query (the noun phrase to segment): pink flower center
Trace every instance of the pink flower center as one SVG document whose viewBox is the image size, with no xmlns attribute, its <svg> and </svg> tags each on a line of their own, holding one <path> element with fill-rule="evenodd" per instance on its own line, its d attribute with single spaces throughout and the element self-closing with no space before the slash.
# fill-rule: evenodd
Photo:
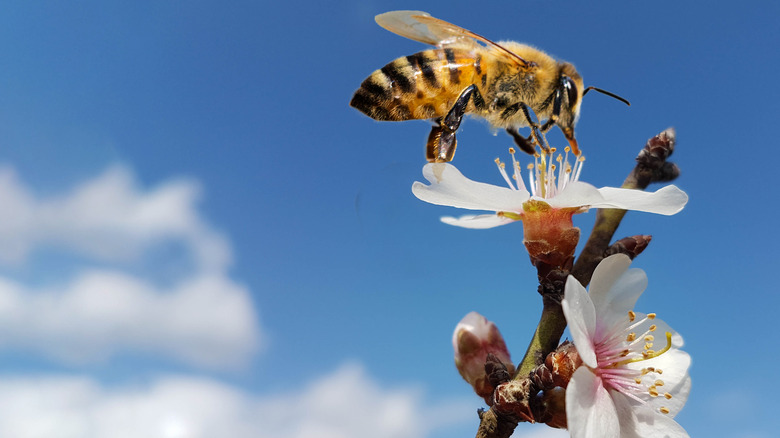
<svg viewBox="0 0 780 438">
<path fill-rule="evenodd" d="M 666 346 L 658 352 L 652 348 L 655 338 L 656 325 L 651 325 L 643 334 L 639 335 L 633 331 L 642 324 L 655 318 L 656 314 L 649 314 L 640 320 L 636 320 L 636 316 L 633 311 L 629 311 L 629 325 L 625 327 L 618 327 L 605 333 L 603 340 L 596 343 L 595 348 L 597 359 L 597 368 L 595 372 L 602 380 L 605 388 L 615 390 L 644 405 L 649 400 L 661 396 L 671 400 L 672 396 L 669 392 L 663 392 L 664 381 L 659 377 L 664 371 L 658 368 L 648 367 L 638 369 L 626 367 L 627 364 L 645 361 L 661 355 L 668 351 L 671 347 L 671 332 L 666 333 Z M 670 413 L 668 408 L 661 406 L 658 411 L 665 414 Z"/>
</svg>

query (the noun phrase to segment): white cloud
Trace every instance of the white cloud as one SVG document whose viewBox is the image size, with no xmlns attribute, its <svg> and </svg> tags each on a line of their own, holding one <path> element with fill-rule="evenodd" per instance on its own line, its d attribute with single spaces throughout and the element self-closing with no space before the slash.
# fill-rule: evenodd
<svg viewBox="0 0 780 438">
<path fill-rule="evenodd" d="M 520 423 L 511 437 L 516 438 L 566 438 L 570 436 L 568 431 L 564 429 L 554 429 L 542 424 L 536 424 Z"/>
<path fill-rule="evenodd" d="M 169 240 L 181 241 L 189 247 L 199 268 L 205 270 L 220 270 L 229 264 L 231 256 L 229 246 L 225 239 L 202 221 L 195 207 L 200 191 L 198 184 L 193 181 L 184 179 L 168 182 L 146 193 L 138 188 L 130 171 L 118 165 L 107 169 L 103 174 L 76 187 L 67 193 L 46 198 L 37 196 L 19 181 L 14 171 L 8 167 L 0 170 L 0 261 L 7 263 L 22 263 L 37 246 L 59 247 L 101 259 L 116 261 L 137 257 L 150 247 Z"/>
<path fill-rule="evenodd" d="M 119 272 L 91 271 L 82 273 L 72 282 L 61 289 L 29 290 L 18 284 L 0 278 L 0 347 L 30 350 L 73 364 L 102 359 L 124 350 L 140 351 L 180 359 L 196 365 L 215 367 L 240 365 L 246 362 L 261 342 L 258 322 L 247 289 L 221 276 L 203 276 L 192 278 L 168 290 L 159 290 L 147 283 Z"/>
<path fill-rule="evenodd" d="M 105 387 L 88 378 L 68 377 L 9 378 L 0 379 L 0 436 L 12 436 L 16 438 L 52 437 L 169 438 L 366 438 L 423 438 L 439 428 L 462 424 L 470 430 L 476 423 L 472 402 L 431 403 L 425 400 L 420 390 L 412 388 L 384 389 L 371 379 L 359 365 L 348 364 L 304 387 L 292 382 L 289 392 L 277 395 L 259 395 L 209 379 L 174 376 L 161 378 L 148 385 L 117 388 Z"/>
<path fill-rule="evenodd" d="M 246 364 L 264 341 L 248 288 L 231 280 L 225 272 L 233 253 L 227 240 L 204 221 L 196 208 L 199 192 L 198 184 L 190 180 L 175 180 L 147 190 L 138 187 L 130 171 L 114 165 L 100 175 L 56 196 L 38 196 L 18 179 L 11 168 L 0 169 L 0 262 L 37 265 L 33 253 L 40 248 L 56 248 L 66 254 L 78 254 L 82 256 L 64 284 L 31 287 L 0 277 L 0 348 L 29 351 L 57 361 L 76 364 L 103 360 L 129 351 L 172 358 L 197 366 L 230 368 Z M 161 287 L 146 279 L 134 277 L 122 271 L 128 261 L 142 261 L 151 250 L 172 243 L 182 250 L 151 267 L 153 276 L 163 279 L 167 286 Z M 100 270 L 88 264 L 96 261 L 102 264 Z M 165 272 L 177 272 L 174 279 Z"/>
</svg>

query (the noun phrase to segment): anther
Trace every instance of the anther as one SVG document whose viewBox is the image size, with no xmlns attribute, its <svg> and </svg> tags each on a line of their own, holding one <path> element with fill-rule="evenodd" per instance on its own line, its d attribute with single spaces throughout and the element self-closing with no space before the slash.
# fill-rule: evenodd
<svg viewBox="0 0 780 438">
<path fill-rule="evenodd" d="M 663 386 L 664 384 L 664 382 L 663 381 L 659 379 L 660 380 L 656 380 L 654 383 L 655 386 Z"/>
<path fill-rule="evenodd" d="M 515 154 L 515 149 L 512 147 L 509 148 L 509 153 L 511 154 Z"/>
<path fill-rule="evenodd" d="M 650 326 L 648 330 L 651 331 L 651 332 L 656 330 L 657 328 L 658 327 L 654 324 Z"/>
<path fill-rule="evenodd" d="M 670 412 L 671 411 L 667 408 L 662 406 L 663 407 L 660 407 L 659 411 L 664 414 L 669 414 Z"/>
<path fill-rule="evenodd" d="M 653 387 L 651 386 L 648 390 L 649 395 L 653 397 L 655 397 L 659 396 L 659 394 L 655 387 Z"/>
<path fill-rule="evenodd" d="M 633 342 L 635 339 L 636 341 L 636 335 L 634 332 L 630 332 L 632 333 L 629 333 L 626 339 L 627 342 Z"/>
<path fill-rule="evenodd" d="M 647 316 L 647 318 L 651 320 L 656 318 L 656 313 L 649 313 Z"/>
<path fill-rule="evenodd" d="M 667 399 L 672 399 L 673 396 L 670 393 L 666 392 L 665 394 L 664 392 L 664 397 Z"/>
<path fill-rule="evenodd" d="M 628 313 L 630 323 L 631 322 L 633 322 L 635 320 L 636 316 L 635 312 L 634 312 L 630 310 Z"/>
</svg>

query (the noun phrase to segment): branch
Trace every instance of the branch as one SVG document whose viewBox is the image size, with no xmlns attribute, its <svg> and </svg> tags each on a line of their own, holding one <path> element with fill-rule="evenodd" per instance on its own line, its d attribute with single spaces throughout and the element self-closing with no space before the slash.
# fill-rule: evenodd
<svg viewBox="0 0 780 438">
<path fill-rule="evenodd" d="M 637 165 L 624 181 L 622 187 L 624 188 L 644 190 L 651 182 L 665 182 L 673 180 L 680 174 L 679 169 L 674 163 L 665 161 L 674 152 L 675 140 L 675 132 L 673 128 L 669 128 L 648 141 L 636 159 Z M 571 274 L 585 286 L 589 283 L 593 272 L 598 264 L 604 257 L 616 230 L 626 213 L 626 210 L 614 209 L 600 209 L 597 213 L 595 225 L 587 242 L 576 262 Z"/>
</svg>

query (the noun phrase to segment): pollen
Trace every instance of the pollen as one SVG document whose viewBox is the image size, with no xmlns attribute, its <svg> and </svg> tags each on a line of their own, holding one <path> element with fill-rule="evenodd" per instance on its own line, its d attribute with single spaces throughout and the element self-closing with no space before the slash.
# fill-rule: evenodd
<svg viewBox="0 0 780 438">
<path fill-rule="evenodd" d="M 629 333 L 626 339 L 627 342 L 632 342 L 636 340 L 636 337 L 637 339 L 636 333 L 632 332 L 630 333 Z"/>
</svg>

